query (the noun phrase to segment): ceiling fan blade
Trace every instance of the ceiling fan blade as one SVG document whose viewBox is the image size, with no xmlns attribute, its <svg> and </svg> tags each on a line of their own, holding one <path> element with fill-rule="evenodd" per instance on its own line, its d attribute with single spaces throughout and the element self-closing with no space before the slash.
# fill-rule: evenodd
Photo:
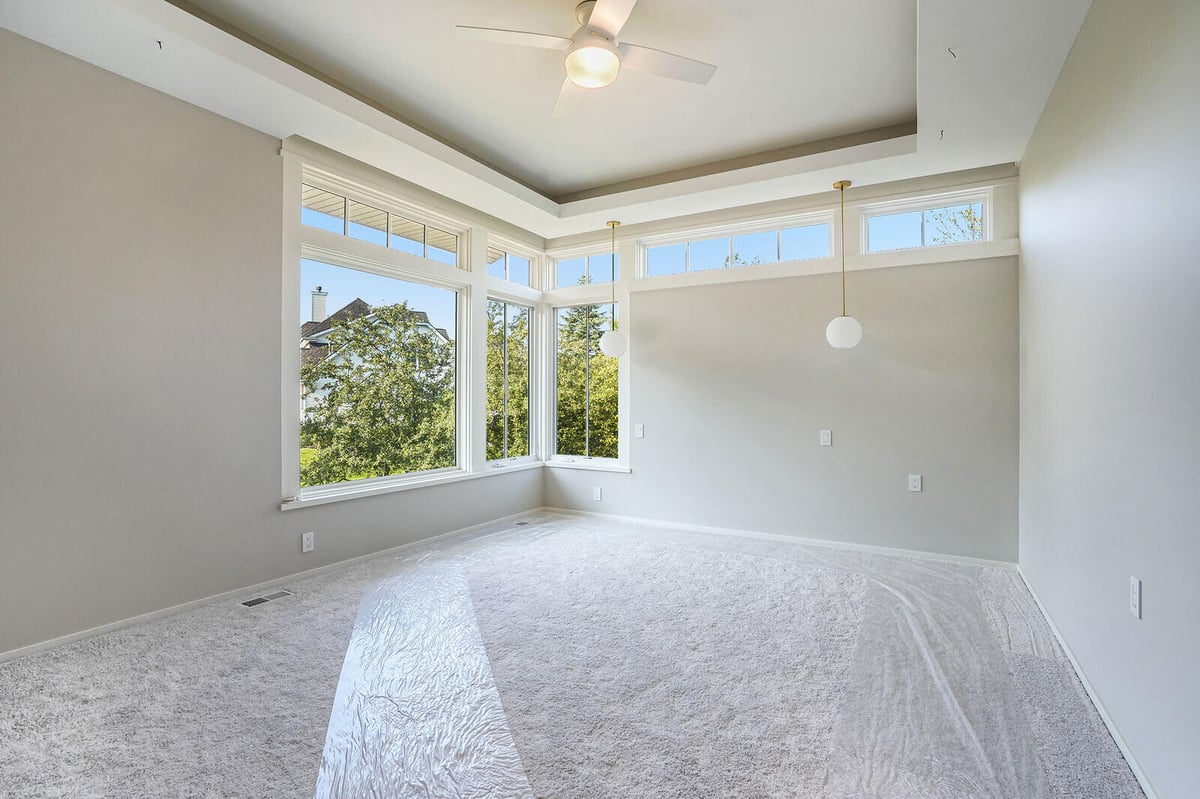
<svg viewBox="0 0 1200 799">
<path fill-rule="evenodd" d="M 597 0 L 587 24 L 603 31 L 616 38 L 628 19 L 638 0 Z"/>
<path fill-rule="evenodd" d="M 715 66 L 656 49 L 625 43 L 618 45 L 622 68 L 627 68 L 668 78 L 704 85 L 708 83 L 717 69 Z"/>
<path fill-rule="evenodd" d="M 547 34 L 491 28 L 458 25 L 456 29 L 458 38 L 486 41 L 495 43 L 558 50 L 564 50 L 569 46 L 571 39 Z"/>
<path fill-rule="evenodd" d="M 562 86 L 552 113 L 552 118 L 559 119 L 572 116 L 582 102 L 587 92 L 593 91 L 576 85 L 567 77 Z"/>
</svg>

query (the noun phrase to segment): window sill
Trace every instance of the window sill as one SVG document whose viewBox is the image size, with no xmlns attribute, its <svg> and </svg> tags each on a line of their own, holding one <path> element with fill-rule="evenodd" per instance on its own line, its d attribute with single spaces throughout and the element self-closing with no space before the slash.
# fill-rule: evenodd
<svg viewBox="0 0 1200 799">
<path fill-rule="evenodd" d="M 294 510 L 353 499 L 440 485 L 540 468 L 544 463 L 537 461 L 530 461 L 498 468 L 489 467 L 476 472 L 468 472 L 459 470 L 373 482 L 366 485 L 352 485 L 315 489 L 282 502 L 279 508 L 284 511 Z"/>
<path fill-rule="evenodd" d="M 579 460 L 569 461 L 555 459 L 544 462 L 544 466 L 551 468 L 609 472 L 618 473 L 632 473 L 632 468 L 614 461 Z"/>
</svg>

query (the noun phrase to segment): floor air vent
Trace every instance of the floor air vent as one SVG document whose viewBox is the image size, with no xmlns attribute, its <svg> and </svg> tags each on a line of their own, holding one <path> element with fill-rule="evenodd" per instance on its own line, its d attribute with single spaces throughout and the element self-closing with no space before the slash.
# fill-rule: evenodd
<svg viewBox="0 0 1200 799">
<path fill-rule="evenodd" d="M 292 595 L 292 592 L 285 590 L 281 590 L 276 592 L 244 601 L 240 603 L 247 607 L 253 607 L 271 601 L 283 598 Z"/>
</svg>

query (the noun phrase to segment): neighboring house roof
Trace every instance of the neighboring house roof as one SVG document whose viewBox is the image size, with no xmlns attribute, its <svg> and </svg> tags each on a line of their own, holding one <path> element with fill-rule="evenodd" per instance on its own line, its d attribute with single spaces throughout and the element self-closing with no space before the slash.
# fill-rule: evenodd
<svg viewBox="0 0 1200 799">
<path fill-rule="evenodd" d="M 301 354 L 302 364 L 309 364 L 319 362 L 329 355 L 328 343 L 322 340 L 336 324 L 364 316 L 374 312 L 372 306 L 360 298 L 355 299 L 325 319 L 306 322 L 301 325 Z M 448 343 L 451 339 L 446 329 L 433 327 L 425 311 L 409 311 L 419 326 L 423 326 L 439 334 Z"/>
</svg>

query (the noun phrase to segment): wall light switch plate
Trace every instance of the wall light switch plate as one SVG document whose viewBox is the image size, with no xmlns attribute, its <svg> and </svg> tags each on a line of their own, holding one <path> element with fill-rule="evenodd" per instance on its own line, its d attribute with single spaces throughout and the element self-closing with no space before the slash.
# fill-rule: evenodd
<svg viewBox="0 0 1200 799">
<path fill-rule="evenodd" d="M 919 474 L 910 474 L 908 477 L 908 490 L 911 492 L 922 492 L 922 476 Z"/>
<path fill-rule="evenodd" d="M 598 486 L 593 488 L 593 501 L 602 501 L 602 488 Z"/>
<path fill-rule="evenodd" d="M 1141 619 L 1141 599 L 1142 589 L 1141 580 L 1134 575 L 1130 575 L 1129 611 L 1136 619 Z"/>
<path fill-rule="evenodd" d="M 314 532 L 310 531 L 302 533 L 302 553 L 308 553 L 313 551 L 315 547 L 315 536 Z"/>
<path fill-rule="evenodd" d="M 643 424 L 636 424 L 634 427 L 634 437 L 638 439 L 643 439 L 645 436 L 645 430 Z"/>
<path fill-rule="evenodd" d="M 820 430 L 819 441 L 820 446 L 832 446 L 832 430 Z"/>
</svg>

